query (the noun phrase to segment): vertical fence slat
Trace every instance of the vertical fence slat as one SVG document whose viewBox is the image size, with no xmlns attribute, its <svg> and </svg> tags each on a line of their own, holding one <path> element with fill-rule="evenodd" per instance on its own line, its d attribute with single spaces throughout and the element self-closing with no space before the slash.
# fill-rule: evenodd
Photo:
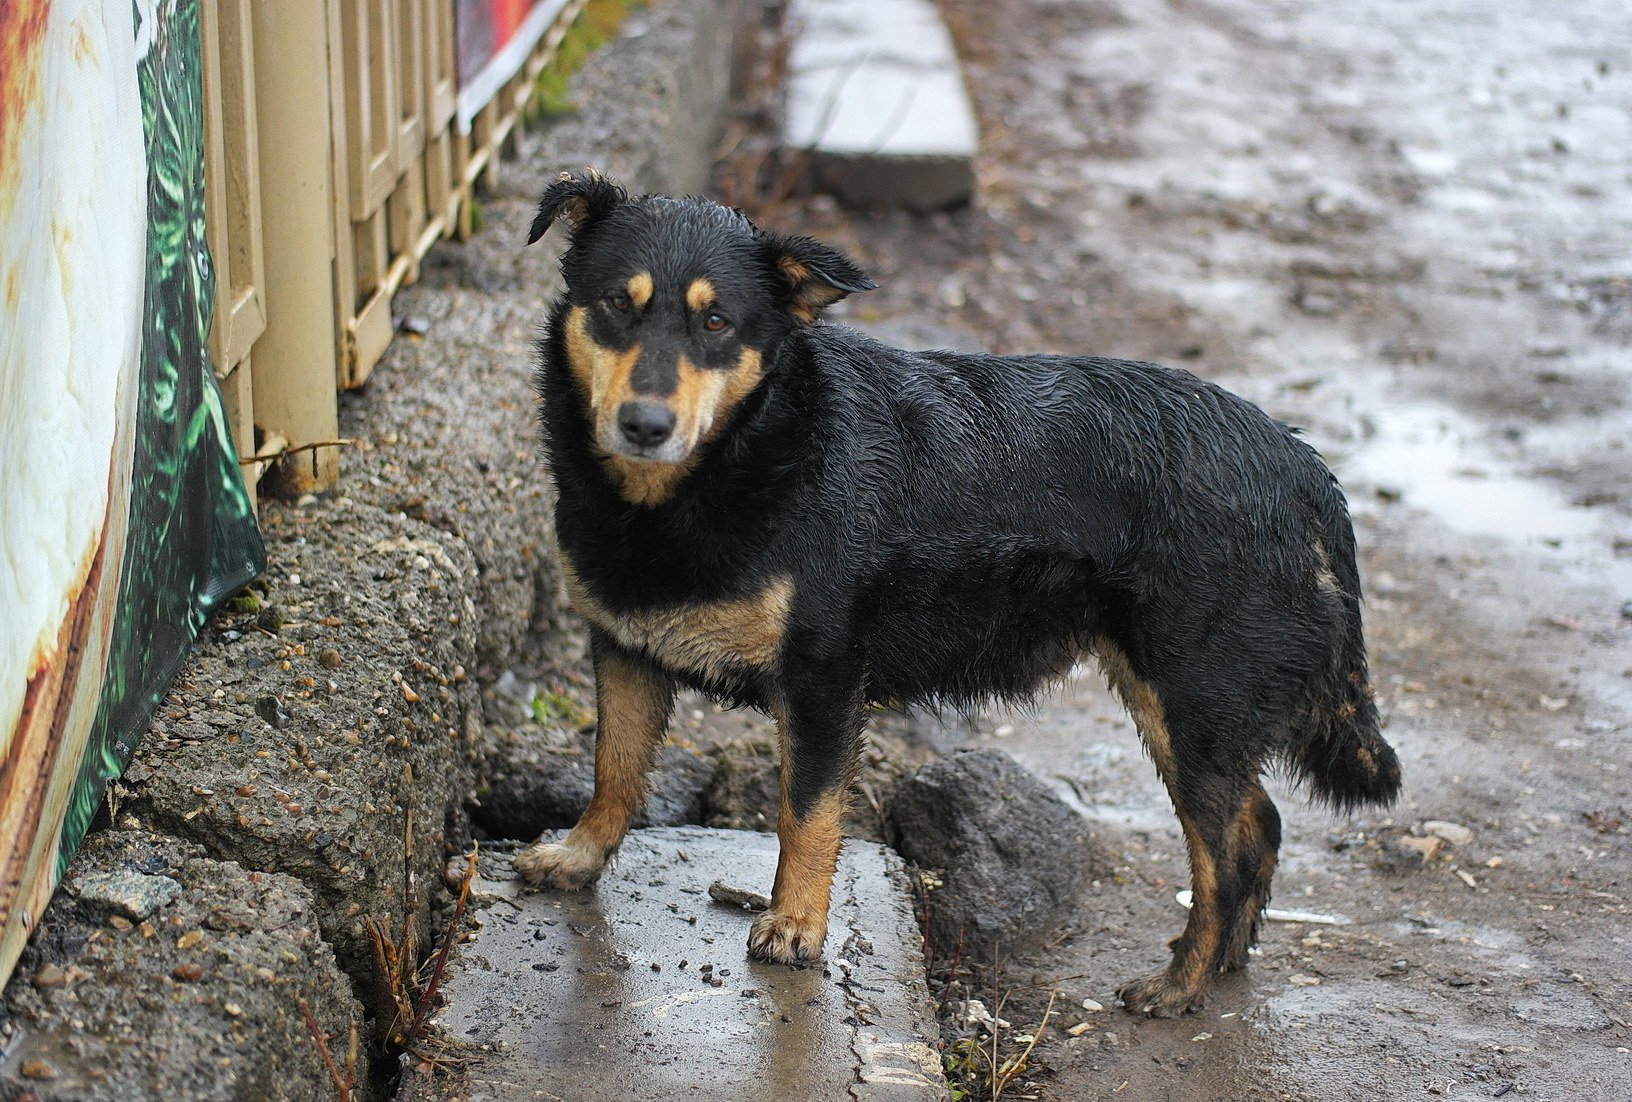
<svg viewBox="0 0 1632 1102">
<path fill-rule="evenodd" d="M 251 376 L 254 416 L 266 435 L 282 437 L 292 447 L 336 438 L 339 414 L 334 393 L 337 335 L 334 323 L 334 211 L 344 200 L 336 195 L 336 171 L 331 128 L 312 123 L 330 117 L 335 85 L 330 44 L 338 41 L 338 17 L 333 0 L 295 4 L 250 3 L 261 179 L 260 186 L 266 330 L 254 344 L 255 373 Z M 315 448 L 286 459 L 283 473 L 291 490 L 316 489 L 332 485 L 339 471 L 334 448 Z"/>
</svg>

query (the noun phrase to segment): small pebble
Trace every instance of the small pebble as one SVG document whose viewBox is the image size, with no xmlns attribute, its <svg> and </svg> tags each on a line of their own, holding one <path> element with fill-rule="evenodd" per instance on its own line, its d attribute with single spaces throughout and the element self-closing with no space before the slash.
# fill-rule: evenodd
<svg viewBox="0 0 1632 1102">
<path fill-rule="evenodd" d="M 1423 823 L 1423 829 L 1430 835 L 1458 847 L 1466 846 L 1473 841 L 1474 832 L 1467 827 L 1454 822 L 1439 820 L 1429 820 Z"/>
<path fill-rule="evenodd" d="M 38 969 L 32 979 L 33 986 L 38 990 L 44 990 L 64 986 L 67 981 L 67 972 L 62 968 L 54 964 L 47 964 Z"/>
<path fill-rule="evenodd" d="M 20 1069 L 21 1074 L 25 1078 L 37 1080 L 51 1080 L 57 1078 L 57 1072 L 52 1066 L 43 1060 L 35 1059 L 22 1061 Z"/>
</svg>

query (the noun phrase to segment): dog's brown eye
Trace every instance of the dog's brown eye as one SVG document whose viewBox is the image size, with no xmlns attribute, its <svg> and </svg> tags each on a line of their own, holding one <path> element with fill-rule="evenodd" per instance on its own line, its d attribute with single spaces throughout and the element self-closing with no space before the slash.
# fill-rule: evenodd
<svg viewBox="0 0 1632 1102">
<path fill-rule="evenodd" d="M 721 315 L 715 312 L 710 312 L 704 319 L 703 324 L 706 331 L 713 332 L 719 332 L 724 330 L 729 324 L 727 320 Z"/>
<path fill-rule="evenodd" d="M 631 301 L 627 294 L 618 293 L 608 296 L 607 301 L 614 309 L 620 312 L 626 312 L 630 309 Z"/>
</svg>

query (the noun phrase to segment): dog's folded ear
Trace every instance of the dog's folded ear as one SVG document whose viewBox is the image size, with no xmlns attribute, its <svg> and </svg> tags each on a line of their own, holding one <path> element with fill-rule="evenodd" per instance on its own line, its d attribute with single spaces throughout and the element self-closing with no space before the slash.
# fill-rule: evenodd
<svg viewBox="0 0 1632 1102">
<path fill-rule="evenodd" d="M 874 289 L 878 285 L 853 262 L 838 250 L 807 237 L 771 234 L 767 238 L 777 270 L 783 281 L 789 311 L 803 323 L 813 323 L 820 310 L 852 293 Z"/>
<path fill-rule="evenodd" d="M 628 195 L 622 187 L 593 170 L 582 173 L 563 172 L 544 192 L 528 238 L 528 245 L 537 242 L 558 218 L 565 220 L 574 236 L 581 233 L 586 227 L 603 218 L 628 200 Z"/>
</svg>

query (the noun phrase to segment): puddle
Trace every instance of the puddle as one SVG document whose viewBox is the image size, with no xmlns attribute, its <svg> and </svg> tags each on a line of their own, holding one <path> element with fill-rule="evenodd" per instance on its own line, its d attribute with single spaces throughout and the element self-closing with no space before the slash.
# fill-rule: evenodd
<svg viewBox="0 0 1632 1102">
<path fill-rule="evenodd" d="M 1340 464 L 1343 481 L 1351 491 L 1363 485 L 1396 495 L 1404 506 L 1430 514 L 1454 531 L 1467 536 L 1495 538 L 1552 555 L 1610 582 L 1619 591 L 1632 593 L 1632 563 L 1617 560 L 1612 547 L 1614 524 L 1602 510 L 1576 505 L 1552 482 L 1523 473 L 1520 461 L 1503 455 L 1486 441 L 1487 432 L 1469 418 L 1449 408 L 1428 404 L 1398 404 L 1378 395 L 1365 401 L 1359 440 Z"/>
<path fill-rule="evenodd" d="M 1600 525 L 1592 510 L 1573 506 L 1553 486 L 1525 478 L 1476 440 L 1478 429 L 1464 416 L 1445 408 L 1375 404 L 1363 420 L 1367 437 L 1345 462 L 1347 481 L 1362 481 L 1400 494 L 1403 504 L 1429 512 L 1460 532 L 1541 542 L 1577 539 L 1594 535 Z"/>
</svg>

